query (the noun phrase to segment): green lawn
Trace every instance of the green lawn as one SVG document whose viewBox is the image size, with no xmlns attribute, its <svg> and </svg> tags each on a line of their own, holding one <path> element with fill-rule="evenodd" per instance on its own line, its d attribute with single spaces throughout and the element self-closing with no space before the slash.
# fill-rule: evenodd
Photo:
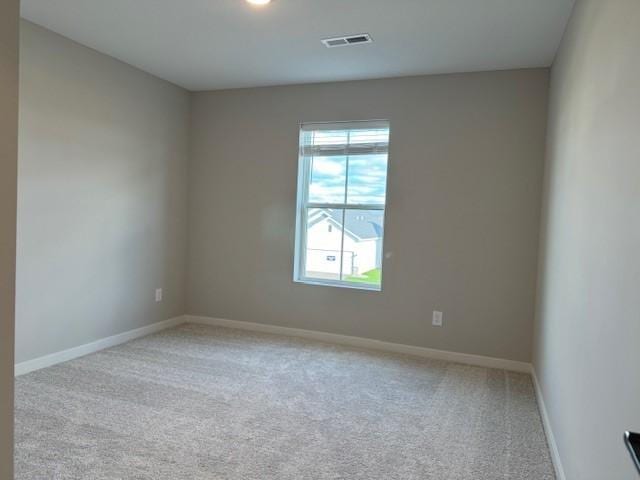
<svg viewBox="0 0 640 480">
<path fill-rule="evenodd" d="M 363 275 L 355 276 L 350 276 L 346 277 L 347 281 L 355 283 L 362 283 L 380 285 L 381 283 L 381 269 L 375 269 L 364 273 Z"/>
</svg>

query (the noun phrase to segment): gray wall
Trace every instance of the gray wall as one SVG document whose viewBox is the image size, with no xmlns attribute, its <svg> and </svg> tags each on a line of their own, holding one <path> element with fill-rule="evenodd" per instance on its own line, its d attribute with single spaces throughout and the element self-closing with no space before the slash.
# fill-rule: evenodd
<svg viewBox="0 0 640 480">
<path fill-rule="evenodd" d="M 637 477 L 621 439 L 624 429 L 640 430 L 640 294 L 640 56 L 640 2 L 636 0 L 579 0 L 577 4 L 558 58 L 553 68 L 545 189 L 538 314 L 534 363 L 568 480 L 629 480 Z"/>
<path fill-rule="evenodd" d="M 540 69 L 209 92 L 193 94 L 190 172 L 189 263 L 187 313 L 309 329 L 530 362 L 532 336 L 549 71 Z M 385 250 L 390 257 L 384 262 L 384 290 L 379 293 L 292 283 L 299 122 L 388 118 L 392 129 Z M 444 310 L 444 329 L 431 327 L 431 311 Z"/>
<path fill-rule="evenodd" d="M 13 387 L 14 355 L 14 301 L 15 269 L 16 197 L 17 132 L 18 126 L 18 28 L 19 2 L 15 0 L 3 0 L 0 4 L 0 479 L 13 479 Z"/>
<path fill-rule="evenodd" d="M 21 34 L 18 232 L 16 329 L 16 360 L 20 362 L 183 314 L 185 306 L 186 204 L 186 173 L 188 150 L 189 94 L 181 89 L 32 24 L 23 21 Z M 154 303 L 154 288 L 164 287 L 164 302 Z"/>
</svg>

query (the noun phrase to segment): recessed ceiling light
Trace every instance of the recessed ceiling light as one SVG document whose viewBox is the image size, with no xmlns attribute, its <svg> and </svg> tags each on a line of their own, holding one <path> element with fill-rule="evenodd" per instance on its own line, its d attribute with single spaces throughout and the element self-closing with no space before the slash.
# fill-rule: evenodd
<svg viewBox="0 0 640 480">
<path fill-rule="evenodd" d="M 272 0 L 246 0 L 248 3 L 257 6 L 263 6 L 268 4 L 271 3 Z"/>
</svg>

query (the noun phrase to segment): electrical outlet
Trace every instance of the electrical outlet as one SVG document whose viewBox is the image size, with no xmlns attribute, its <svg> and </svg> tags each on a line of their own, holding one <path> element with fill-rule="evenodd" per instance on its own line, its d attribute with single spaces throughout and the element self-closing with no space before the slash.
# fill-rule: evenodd
<svg viewBox="0 0 640 480">
<path fill-rule="evenodd" d="M 157 302 L 161 302 L 162 300 L 163 292 L 162 288 L 157 288 L 155 291 L 155 301 Z"/>
<path fill-rule="evenodd" d="M 432 325 L 438 327 L 442 327 L 443 323 L 443 313 L 439 311 L 433 311 L 432 321 Z"/>
</svg>

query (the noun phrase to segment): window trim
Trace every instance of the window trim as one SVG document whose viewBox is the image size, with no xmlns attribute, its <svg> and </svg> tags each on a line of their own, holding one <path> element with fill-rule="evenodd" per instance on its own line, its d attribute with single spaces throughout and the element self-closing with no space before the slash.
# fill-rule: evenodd
<svg viewBox="0 0 640 480">
<path fill-rule="evenodd" d="M 378 292 L 383 291 L 384 275 L 382 275 L 380 285 L 352 282 L 341 280 L 321 279 L 308 277 L 303 274 L 306 261 L 306 249 L 302 246 L 307 244 L 307 229 L 305 228 L 306 210 L 314 208 L 326 208 L 348 210 L 377 210 L 385 212 L 383 219 L 383 232 L 386 232 L 386 211 L 388 204 L 388 179 L 391 138 L 391 128 L 389 120 L 374 119 L 373 120 L 337 121 L 311 122 L 300 122 L 298 126 L 298 169 L 296 207 L 296 223 L 295 228 L 293 281 L 297 283 L 316 286 L 333 287 Z M 308 202 L 310 170 L 310 162 L 305 161 L 305 157 L 301 143 L 301 137 L 310 125 L 317 126 L 326 125 L 330 130 L 332 126 L 340 126 L 345 129 L 362 124 L 367 124 L 374 128 L 383 126 L 389 130 L 389 140 L 387 146 L 387 177 L 385 183 L 385 204 L 345 204 Z M 384 254 L 385 234 L 382 236 L 382 247 L 381 270 L 384 271 L 385 256 Z M 348 183 L 348 169 L 345 176 Z M 344 232 L 343 230 L 342 242 L 344 242 Z"/>
</svg>

